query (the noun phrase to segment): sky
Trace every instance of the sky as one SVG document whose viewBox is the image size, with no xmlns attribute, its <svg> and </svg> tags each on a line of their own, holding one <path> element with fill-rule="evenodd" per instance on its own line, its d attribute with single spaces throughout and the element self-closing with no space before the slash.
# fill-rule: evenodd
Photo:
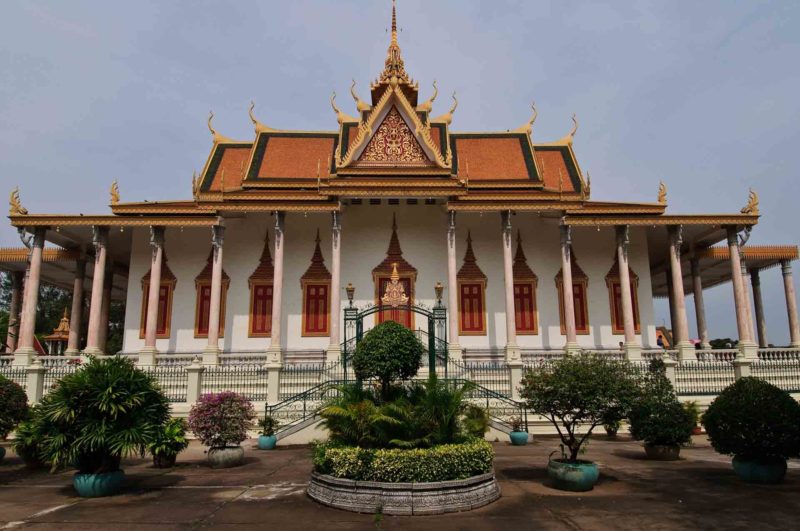
<svg viewBox="0 0 800 531">
<path fill-rule="evenodd" d="M 800 2 L 662 1 L 398 0 L 400 43 L 408 72 L 419 81 L 423 98 L 435 78 L 441 94 L 433 113 L 450 106 L 446 96 L 457 90 L 460 104 L 452 126 L 456 130 L 502 130 L 519 127 L 528 117 L 530 101 L 535 100 L 540 113 L 533 132 L 534 141 L 552 141 L 569 132 L 573 112 L 581 122 L 574 145 L 582 170 L 591 172 L 593 200 L 654 201 L 660 179 L 668 185 L 669 213 L 735 213 L 746 203 L 748 187 L 759 192 L 762 217 L 751 238 L 751 244 L 799 244 L 800 232 L 797 222 L 800 130 Z M 191 172 L 202 169 L 212 142 L 205 121 L 213 108 L 217 131 L 232 138 L 253 138 L 246 107 L 254 99 L 258 118 L 267 125 L 286 129 L 329 130 L 337 128 L 328 97 L 336 90 L 344 112 L 355 114 L 347 91 L 353 77 L 366 98 L 369 82 L 383 69 L 390 19 L 390 0 L 196 1 L 4 1 L 0 26 L 0 191 L 19 185 L 23 204 L 32 213 L 108 213 L 108 186 L 117 178 L 124 201 L 191 198 Z M 788 329 L 780 268 L 761 273 L 770 343 L 787 344 Z M 728 284 L 705 291 L 710 332 L 712 337 L 736 337 L 732 290 Z M 0 230 L 1 246 L 19 246 L 16 232 L 5 223 Z M 658 325 L 669 318 L 665 303 L 656 302 Z M 696 337 L 691 299 L 688 304 L 691 334 Z"/>
</svg>

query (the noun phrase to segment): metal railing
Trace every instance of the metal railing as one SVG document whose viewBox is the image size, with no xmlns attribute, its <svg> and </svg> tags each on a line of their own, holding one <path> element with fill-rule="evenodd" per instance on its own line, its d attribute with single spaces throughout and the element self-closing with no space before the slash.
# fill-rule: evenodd
<svg viewBox="0 0 800 531">
<path fill-rule="evenodd" d="M 758 351 L 758 355 L 761 360 L 796 360 L 800 359 L 800 349 L 796 348 L 760 348 Z"/>
<path fill-rule="evenodd" d="M 717 394 L 735 381 L 735 371 L 732 363 L 727 361 L 707 360 L 705 361 L 685 361 L 675 366 L 676 379 L 675 384 L 677 395 L 712 395 Z"/>
<path fill-rule="evenodd" d="M 0 364 L 0 375 L 18 384 L 25 390 L 27 386 L 27 374 L 26 367 L 20 366 L 15 366 L 10 363 Z"/>
<path fill-rule="evenodd" d="M 760 378 L 769 382 L 785 391 L 795 393 L 800 392 L 800 359 L 796 358 L 788 358 L 790 359 L 770 360 L 761 360 L 753 362 L 750 367 L 752 376 Z"/>
<path fill-rule="evenodd" d="M 222 365 L 206 367 L 203 376 L 202 393 L 214 393 L 224 391 L 232 391 L 242 395 L 253 401 L 267 401 L 268 371 L 262 365 Z"/>
<path fill-rule="evenodd" d="M 187 386 L 188 382 L 187 373 L 184 367 L 179 365 L 164 364 L 154 366 L 142 367 L 142 370 L 154 377 L 163 393 L 171 403 L 179 403 L 187 401 Z"/>
<path fill-rule="evenodd" d="M 699 361 L 722 361 L 731 362 L 736 358 L 739 351 L 736 349 L 698 349 L 696 352 L 696 356 Z"/>
</svg>

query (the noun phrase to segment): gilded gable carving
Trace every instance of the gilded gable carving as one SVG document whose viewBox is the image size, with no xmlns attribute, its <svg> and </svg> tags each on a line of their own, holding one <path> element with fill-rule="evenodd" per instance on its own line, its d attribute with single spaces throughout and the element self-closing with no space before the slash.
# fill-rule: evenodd
<svg viewBox="0 0 800 531">
<path fill-rule="evenodd" d="M 362 153 L 358 161 L 385 163 L 399 163 L 408 164 L 429 162 L 422 148 L 414 136 L 411 130 L 396 108 L 393 106 Z"/>
</svg>

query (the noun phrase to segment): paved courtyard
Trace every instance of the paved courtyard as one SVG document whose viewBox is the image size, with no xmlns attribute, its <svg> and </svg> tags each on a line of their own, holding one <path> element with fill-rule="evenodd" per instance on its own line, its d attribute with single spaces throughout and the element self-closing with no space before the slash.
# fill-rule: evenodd
<svg viewBox="0 0 800 531">
<path fill-rule="evenodd" d="M 205 465 L 203 448 L 195 443 L 180 457 L 180 465 L 169 471 L 153 469 L 148 459 L 127 459 L 124 464 L 130 487 L 124 495 L 99 499 L 78 499 L 71 489 L 71 471 L 53 475 L 43 472 L 27 472 L 11 451 L 0 466 L 0 529 L 143 529 L 246 529 L 269 528 L 283 531 L 321 529 L 514 529 L 797 529 L 800 510 L 800 463 L 792 461 L 787 481 L 781 486 L 750 486 L 736 480 L 727 458 L 714 454 L 703 437 L 696 437 L 694 447 L 682 451 L 682 461 L 669 463 L 647 461 L 639 444 L 623 437 L 614 442 L 603 437 L 592 439 L 587 456 L 602 465 L 601 480 L 593 492 L 580 494 L 559 492 L 547 486 L 545 470 L 548 453 L 558 446 L 555 438 L 540 437 L 535 444 L 520 448 L 497 442 L 495 467 L 503 497 L 490 506 L 471 512 L 429 517 L 394 517 L 356 514 L 327 508 L 310 500 L 304 493 L 311 466 L 309 447 L 283 447 L 265 452 L 254 449 L 254 441 L 247 442 L 247 465 L 235 469 L 213 470 Z"/>
</svg>

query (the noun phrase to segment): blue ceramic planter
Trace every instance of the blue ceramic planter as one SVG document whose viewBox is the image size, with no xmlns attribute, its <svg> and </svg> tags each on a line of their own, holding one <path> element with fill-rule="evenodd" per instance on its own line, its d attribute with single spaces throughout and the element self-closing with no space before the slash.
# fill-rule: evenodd
<svg viewBox="0 0 800 531">
<path fill-rule="evenodd" d="M 269 450 L 274 449 L 277 443 L 277 437 L 274 435 L 265 436 L 267 435 L 260 435 L 258 438 L 258 448 L 261 450 Z"/>
<path fill-rule="evenodd" d="M 75 473 L 73 480 L 73 486 L 80 497 L 101 497 L 113 495 L 120 491 L 124 482 L 124 473 L 121 469 L 113 472 L 98 474 L 87 474 Z"/>
<path fill-rule="evenodd" d="M 510 440 L 512 445 L 519 446 L 526 445 L 528 441 L 529 436 L 528 432 L 520 431 L 513 431 L 509 433 Z"/>
<path fill-rule="evenodd" d="M 557 459 L 559 460 L 550 460 L 547 471 L 549 480 L 550 479 L 554 487 L 560 490 L 576 492 L 582 492 L 592 490 L 599 477 L 599 469 L 596 464 L 588 461 L 569 462 L 565 460 Z"/>
<path fill-rule="evenodd" d="M 787 464 L 785 459 L 781 458 L 773 458 L 749 460 L 734 457 L 732 464 L 735 472 L 744 482 L 759 484 L 776 484 L 782 482 L 785 476 L 787 469 Z"/>
</svg>

